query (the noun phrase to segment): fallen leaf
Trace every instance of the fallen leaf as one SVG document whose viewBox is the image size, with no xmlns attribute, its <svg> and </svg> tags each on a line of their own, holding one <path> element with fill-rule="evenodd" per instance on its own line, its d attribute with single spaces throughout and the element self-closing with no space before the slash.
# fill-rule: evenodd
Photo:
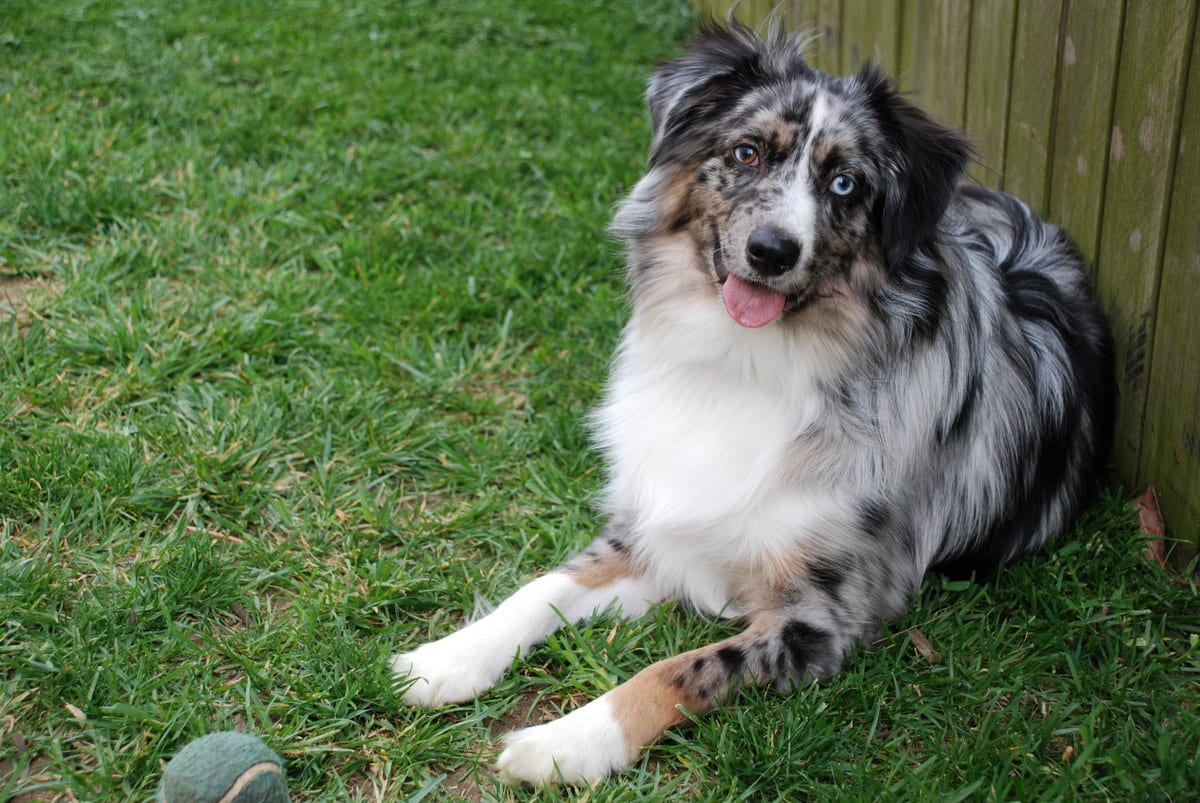
<svg viewBox="0 0 1200 803">
<path fill-rule="evenodd" d="M 1159 505 L 1154 484 L 1149 484 L 1146 490 L 1136 503 L 1141 530 L 1146 539 L 1143 555 L 1144 559 L 1157 565 L 1165 571 L 1170 571 L 1170 565 L 1167 558 L 1166 527 Z"/>
<path fill-rule="evenodd" d="M 933 647 L 927 637 L 917 627 L 911 627 L 906 631 L 912 643 L 918 652 L 928 663 L 933 664 L 937 663 L 939 659 L 938 653 Z"/>
<path fill-rule="evenodd" d="M 85 713 L 81 709 L 74 705 L 69 703 L 63 705 L 72 716 L 72 717 L 81 722 L 86 721 L 87 717 Z"/>
<path fill-rule="evenodd" d="M 1137 501 L 1135 505 L 1139 512 L 1139 520 L 1143 533 L 1149 536 L 1158 537 L 1165 537 L 1165 523 L 1162 517 L 1157 498 L 1156 489 L 1152 482 L 1143 494 Z"/>
</svg>

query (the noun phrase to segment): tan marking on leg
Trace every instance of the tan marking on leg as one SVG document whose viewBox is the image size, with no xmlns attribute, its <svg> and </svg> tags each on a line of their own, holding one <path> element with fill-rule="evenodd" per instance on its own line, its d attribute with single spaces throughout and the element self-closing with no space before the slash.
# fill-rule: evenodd
<svg viewBox="0 0 1200 803">
<path fill-rule="evenodd" d="M 574 566 L 567 569 L 567 574 L 576 582 L 588 589 L 593 590 L 605 587 L 623 578 L 635 579 L 643 575 L 643 570 L 631 563 L 625 555 L 618 553 L 612 553 L 598 560 L 590 562 L 582 566 Z"/>
<path fill-rule="evenodd" d="M 737 598 L 744 608 L 751 611 L 772 610 L 778 607 L 781 590 L 794 586 L 798 579 L 803 578 L 807 570 L 804 556 L 798 550 L 767 555 L 752 567 L 745 567 L 734 577 Z"/>
<path fill-rule="evenodd" d="M 681 722 L 686 718 L 680 707 L 699 713 L 710 707 L 689 691 L 685 681 L 673 682 L 677 678 L 682 679 L 691 654 L 685 654 L 652 665 L 612 691 L 609 697 L 615 719 L 621 729 L 631 761 L 639 754 L 642 748 L 657 741 L 667 729 Z"/>
</svg>

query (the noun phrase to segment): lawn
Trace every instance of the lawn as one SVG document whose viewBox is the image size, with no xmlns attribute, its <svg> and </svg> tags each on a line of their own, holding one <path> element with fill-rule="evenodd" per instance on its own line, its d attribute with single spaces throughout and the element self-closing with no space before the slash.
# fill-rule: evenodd
<svg viewBox="0 0 1200 803">
<path fill-rule="evenodd" d="M 652 64 L 674 52 L 692 24 L 688 2 L 403 2 L 216 0 L 0 0 L 0 801 L 150 799 L 166 760 L 192 737 L 238 727 L 260 735 L 285 758 L 294 800 L 529 800 L 1189 799 L 1200 785 L 1200 599 L 1195 586 L 1147 564 L 1126 498 L 1111 492 L 1082 520 L 1068 544 L 981 585 L 930 578 L 912 613 L 854 657 L 847 672 L 788 697 L 748 689 L 731 709 L 673 732 L 629 773 L 589 790 L 536 793 L 499 787 L 490 770 L 500 733 L 575 706 L 655 660 L 730 632 L 732 627 L 665 606 L 638 622 L 600 621 L 559 634 L 480 701 L 435 712 L 401 708 L 385 667 L 386 655 L 440 634 L 587 542 L 598 526 L 590 504 L 601 474 L 582 419 L 597 397 L 625 310 L 617 249 L 603 232 L 613 205 L 643 168 L 650 133 L 641 94 Z"/>
</svg>

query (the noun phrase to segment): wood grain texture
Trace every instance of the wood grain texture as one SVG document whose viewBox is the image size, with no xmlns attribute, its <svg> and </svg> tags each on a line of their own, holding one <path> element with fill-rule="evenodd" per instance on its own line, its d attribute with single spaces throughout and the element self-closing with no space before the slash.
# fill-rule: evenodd
<svg viewBox="0 0 1200 803">
<path fill-rule="evenodd" d="M 840 70 L 844 73 L 855 72 L 868 62 L 877 62 L 889 74 L 894 76 L 900 67 L 900 53 L 901 3 L 894 0 L 842 0 L 842 32 Z"/>
<path fill-rule="evenodd" d="M 971 166 L 971 176 L 985 186 L 1002 189 L 1012 69 L 1017 0 L 990 0 L 973 4 L 971 26 L 972 36 L 968 56 L 968 82 L 966 96 L 965 126 L 977 150 L 977 161 Z"/>
<path fill-rule="evenodd" d="M 1166 233 L 1145 420 L 1144 446 L 1139 473 L 1143 481 L 1157 485 L 1160 506 L 1173 536 L 1183 541 L 1173 556 L 1176 566 L 1185 566 L 1196 554 L 1200 539 L 1200 181 L 1200 47 L 1200 31 L 1194 21 L 1187 82 L 1176 150 L 1177 158 L 1167 211 Z"/>
<path fill-rule="evenodd" d="M 1125 3 L 1121 0 L 1072 0 L 1068 8 L 1060 58 L 1060 76 L 1048 213 L 1050 218 L 1063 227 L 1077 244 L 1094 273 L 1099 239 L 1112 124 L 1113 104 Z"/>
<path fill-rule="evenodd" d="M 1194 0 L 1158 0 L 1152 3 L 1129 2 L 1125 18 L 1114 113 L 1097 268 L 1097 282 L 1100 295 L 1111 317 L 1117 349 L 1117 370 L 1121 393 L 1114 456 L 1121 475 L 1139 484 L 1145 479 L 1139 472 L 1150 363 L 1156 337 L 1160 271 L 1187 60 L 1190 50 Z"/>
<path fill-rule="evenodd" d="M 826 72 L 835 74 L 841 71 L 840 59 L 841 49 L 840 40 L 842 5 L 841 0 L 793 0 L 782 7 L 781 12 L 788 30 L 801 32 L 812 37 L 806 56 L 807 60 L 816 68 Z"/>
<path fill-rule="evenodd" d="M 907 0 L 902 8 L 901 53 L 899 74 L 901 86 L 913 91 L 915 100 L 927 110 L 934 119 L 949 126 L 964 128 L 965 115 L 971 16 L 971 3 L 960 0 Z"/>
<path fill-rule="evenodd" d="M 1046 214 L 1049 166 L 1051 156 L 1060 31 L 1059 27 L 1064 0 L 1023 0 L 1018 5 L 1008 128 L 1006 136 L 1004 190 L 1019 197 L 1041 214 Z"/>
</svg>

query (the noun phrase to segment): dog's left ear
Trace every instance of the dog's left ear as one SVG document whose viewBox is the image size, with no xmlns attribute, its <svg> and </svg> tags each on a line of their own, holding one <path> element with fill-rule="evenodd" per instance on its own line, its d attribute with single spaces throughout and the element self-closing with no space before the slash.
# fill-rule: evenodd
<svg viewBox="0 0 1200 803">
<path fill-rule="evenodd" d="M 897 266 L 934 232 L 955 192 L 973 153 L 970 143 L 963 135 L 931 120 L 924 111 L 906 101 L 875 64 L 863 68 L 855 78 L 866 94 L 868 105 L 880 126 L 888 146 L 885 184 L 875 210 L 885 259 L 889 267 Z"/>
</svg>

